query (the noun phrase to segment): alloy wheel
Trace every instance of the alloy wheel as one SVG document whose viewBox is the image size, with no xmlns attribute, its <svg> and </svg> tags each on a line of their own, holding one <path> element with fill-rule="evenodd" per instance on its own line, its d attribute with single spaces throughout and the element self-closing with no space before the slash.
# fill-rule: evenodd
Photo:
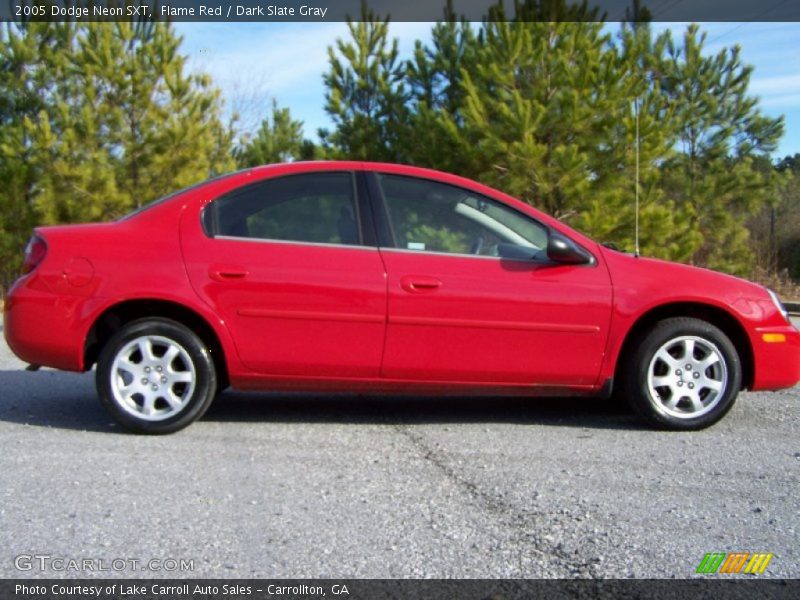
<svg viewBox="0 0 800 600">
<path fill-rule="evenodd" d="M 192 396 L 197 378 L 196 370 L 187 350 L 174 340 L 163 336 L 153 335 L 145 335 L 131 340 L 123 346 L 115 356 L 110 373 L 112 394 L 116 402 L 124 411 L 137 418 L 149 421 L 160 421 L 168 419 L 181 412 L 189 402 Z"/>
<path fill-rule="evenodd" d="M 647 383 L 649 392 L 658 409 L 670 416 L 681 419 L 691 419 L 704 415 L 713 410 L 725 393 L 728 383 L 728 369 L 723 355 L 715 344 L 701 337 L 686 335 L 670 339 L 657 350 L 650 361 L 647 373 Z"/>
</svg>

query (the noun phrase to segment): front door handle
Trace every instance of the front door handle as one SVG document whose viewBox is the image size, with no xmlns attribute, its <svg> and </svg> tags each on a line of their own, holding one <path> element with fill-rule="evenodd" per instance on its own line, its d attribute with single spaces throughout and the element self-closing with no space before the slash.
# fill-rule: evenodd
<svg viewBox="0 0 800 600">
<path fill-rule="evenodd" d="M 209 270 L 209 275 L 211 279 L 222 282 L 240 280 L 246 278 L 249 273 L 244 267 L 229 265 L 213 265 Z"/>
<path fill-rule="evenodd" d="M 434 277 L 424 276 L 405 276 L 400 279 L 401 286 L 405 291 L 413 293 L 422 293 L 435 291 L 441 287 L 442 283 L 440 280 Z"/>
</svg>

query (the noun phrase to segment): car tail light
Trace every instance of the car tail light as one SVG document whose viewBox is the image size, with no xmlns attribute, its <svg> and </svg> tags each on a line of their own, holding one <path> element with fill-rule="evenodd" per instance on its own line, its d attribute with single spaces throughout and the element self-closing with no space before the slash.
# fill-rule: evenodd
<svg viewBox="0 0 800 600">
<path fill-rule="evenodd" d="M 47 250 L 47 245 L 43 238 L 35 234 L 29 239 L 29 240 L 25 249 L 24 258 L 22 269 L 23 274 L 31 273 L 42 261 L 45 257 Z"/>
</svg>

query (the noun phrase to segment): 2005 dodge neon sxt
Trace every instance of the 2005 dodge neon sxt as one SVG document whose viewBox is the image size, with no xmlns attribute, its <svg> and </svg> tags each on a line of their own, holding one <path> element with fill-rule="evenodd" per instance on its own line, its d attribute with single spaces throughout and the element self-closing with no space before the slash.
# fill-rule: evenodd
<svg viewBox="0 0 800 600">
<path fill-rule="evenodd" d="M 800 379 L 800 337 L 775 294 L 759 285 L 707 270 L 629 255 L 604 247 L 537 210 L 486 186 L 449 174 L 405 166 L 355 162 L 322 162 L 273 165 L 231 174 L 176 193 L 112 223 L 36 228 L 26 250 L 24 274 L 10 291 L 3 311 L 8 345 L 23 361 L 80 372 L 95 366 L 99 398 L 118 422 L 137 433 L 174 432 L 201 417 L 221 389 L 362 391 L 597 396 L 619 391 L 650 424 L 673 429 L 698 429 L 716 422 L 731 408 L 740 389 L 773 390 L 794 386 Z"/>
</svg>

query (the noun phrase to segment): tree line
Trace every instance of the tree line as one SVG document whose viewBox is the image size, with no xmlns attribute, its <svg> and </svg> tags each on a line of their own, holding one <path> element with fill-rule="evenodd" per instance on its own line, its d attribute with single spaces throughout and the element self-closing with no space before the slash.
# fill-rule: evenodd
<svg viewBox="0 0 800 600">
<path fill-rule="evenodd" d="M 748 90 L 752 69 L 743 63 L 738 46 L 708 53 L 706 34 L 695 24 L 676 37 L 669 30 L 655 34 L 645 11 L 634 2 L 627 23 L 604 25 L 592 10 L 559 0 L 519 0 L 513 21 L 498 3 L 480 24 L 458 19 L 449 0 L 428 41 L 417 41 L 411 58 L 401 57 L 387 20 L 364 5 L 358 19 L 348 22 L 349 35 L 330 46 L 324 103 L 334 127 L 318 132 L 318 142 L 306 138 L 302 123 L 273 101 L 257 131 L 241 133 L 224 114 L 222 96 L 208 76 L 189 71 L 173 27 L 163 23 L 5 23 L 0 41 L 0 283 L 7 285 L 18 273 L 21 249 L 34 224 L 113 219 L 152 199 L 231 169 L 281 161 L 320 158 L 402 162 L 450 171 L 487 183 L 550 213 L 594 238 L 632 251 L 635 226 L 635 174 L 638 154 L 641 253 L 754 277 L 784 269 L 800 280 L 800 237 L 798 176 L 800 156 L 775 162 L 772 157 L 783 131 L 783 119 L 765 116 Z"/>
</svg>

